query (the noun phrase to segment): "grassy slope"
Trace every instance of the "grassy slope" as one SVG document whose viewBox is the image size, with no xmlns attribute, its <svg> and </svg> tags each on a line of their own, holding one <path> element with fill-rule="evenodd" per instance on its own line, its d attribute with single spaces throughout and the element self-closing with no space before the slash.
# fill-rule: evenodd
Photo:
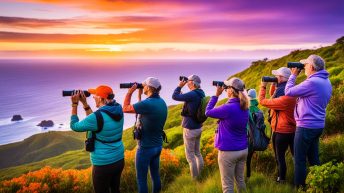
<svg viewBox="0 0 344 193">
<path fill-rule="evenodd" d="M 264 60 L 253 62 L 251 66 L 245 70 L 241 72 L 234 75 L 233 76 L 241 78 L 245 83 L 247 88 L 254 88 L 258 91 L 259 90 L 260 80 L 263 75 L 267 76 L 271 75 L 271 71 L 278 68 L 283 66 L 287 66 L 287 62 L 292 61 L 298 61 L 301 59 L 307 58 L 310 54 L 315 54 L 319 55 L 325 59 L 326 63 L 326 69 L 330 74 L 330 80 L 332 84 L 333 88 L 333 95 L 330 103 L 327 109 L 326 124 L 326 133 L 335 133 L 344 131 L 344 122 L 341 120 L 344 120 L 344 105 L 337 105 L 344 103 L 344 43 L 344 37 L 341 37 L 333 46 L 324 47 L 314 50 L 296 50 L 285 56 L 280 58 L 269 61 L 264 61 Z M 306 78 L 302 71 L 301 74 L 297 81 L 298 83 Z"/>
<path fill-rule="evenodd" d="M 4 168 L 38 161 L 51 157 L 55 156 L 70 150 L 76 150 L 82 148 L 83 144 L 82 143 L 83 137 L 84 135 L 80 133 L 70 132 L 47 132 L 49 133 L 37 134 L 32 136 L 28 138 L 23 141 L 6 145 L 0 146 L 0 154 L 2 158 L 0 160 L 0 168 Z"/>
</svg>

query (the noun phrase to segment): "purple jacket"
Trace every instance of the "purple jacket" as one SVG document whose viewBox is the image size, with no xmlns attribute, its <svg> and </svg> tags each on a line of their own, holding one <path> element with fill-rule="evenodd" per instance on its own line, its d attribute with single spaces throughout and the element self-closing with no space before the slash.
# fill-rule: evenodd
<svg viewBox="0 0 344 193">
<path fill-rule="evenodd" d="M 296 75 L 290 75 L 289 79 L 285 88 L 285 95 L 294 97 L 298 97 L 296 106 L 294 112 L 294 116 L 298 127 L 308 128 L 313 129 L 317 129 L 324 128 L 325 124 L 326 108 L 328 104 L 332 94 L 332 86 L 329 79 L 329 73 L 325 70 L 321 70 L 309 76 L 306 80 L 299 84 L 295 86 Z"/>
<path fill-rule="evenodd" d="M 218 97 L 212 96 L 206 108 L 206 116 L 219 119 L 217 131 L 215 137 L 215 147 L 222 151 L 237 151 L 246 149 L 248 146 L 247 135 L 247 131 L 246 127 L 248 122 L 249 116 L 249 110 L 240 110 L 240 102 L 238 98 L 229 99 L 227 103 L 216 108 L 214 108 L 218 100 Z"/>
</svg>

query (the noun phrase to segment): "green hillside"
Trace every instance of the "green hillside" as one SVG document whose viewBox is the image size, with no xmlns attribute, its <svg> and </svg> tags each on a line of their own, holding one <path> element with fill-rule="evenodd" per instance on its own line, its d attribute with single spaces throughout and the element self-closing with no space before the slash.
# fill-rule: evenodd
<svg viewBox="0 0 344 193">
<path fill-rule="evenodd" d="M 310 54 L 315 54 L 319 55 L 325 59 L 326 65 L 326 69 L 330 74 L 330 80 L 332 84 L 333 88 L 333 95 L 331 99 L 330 103 L 327 109 L 326 124 L 326 133 L 335 133 L 344 131 L 344 122 L 341 120 L 344 120 L 344 105 L 337 105 L 340 104 L 344 104 L 344 84 L 344 37 L 343 38 L 338 39 L 335 44 L 330 46 L 324 47 L 314 50 L 296 50 L 287 55 L 283 57 L 271 60 L 261 60 L 253 62 L 251 66 L 245 70 L 241 72 L 234 75 L 233 76 L 241 78 L 245 83 L 247 88 L 255 88 L 258 93 L 259 89 L 260 81 L 262 76 L 267 76 L 272 75 L 271 72 L 273 70 L 283 66 L 287 67 L 287 62 L 296 61 L 307 58 Z M 306 77 L 302 71 L 297 80 L 299 82 L 305 79 Z"/>
<path fill-rule="evenodd" d="M 23 141 L 6 145 L 0 146 L 0 154 L 2 158 L 0 160 L 0 168 L 4 168 L 38 161 L 55 156 L 70 150 L 75 150 L 79 149 L 83 147 L 83 143 L 82 143 L 84 135 L 80 133 L 70 132 L 60 132 L 52 131 L 46 133 L 34 135 L 28 138 Z"/>
</svg>

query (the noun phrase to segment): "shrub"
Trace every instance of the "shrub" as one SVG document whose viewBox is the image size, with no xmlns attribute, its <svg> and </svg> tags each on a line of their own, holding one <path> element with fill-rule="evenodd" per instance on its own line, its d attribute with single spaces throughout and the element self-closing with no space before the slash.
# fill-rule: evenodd
<svg viewBox="0 0 344 193">
<path fill-rule="evenodd" d="M 344 164 L 343 162 L 336 164 L 331 163 L 333 162 L 329 162 L 320 166 L 316 166 L 310 167 L 310 171 L 308 175 L 306 180 L 307 186 L 307 192 L 310 193 L 337 192 L 343 189 L 344 188 L 344 184 L 342 183 L 344 179 Z"/>
<path fill-rule="evenodd" d="M 37 171 L 30 172 L 19 177 L 0 182 L 0 193 L 10 193 L 14 192 L 21 193 L 51 193 L 62 192 L 85 193 L 91 193 L 93 189 L 91 181 L 91 168 L 80 170 L 73 169 L 65 170 L 61 168 L 58 169 L 49 167 L 45 167 Z M 180 174 L 181 169 L 179 161 L 172 150 L 167 149 L 163 149 L 161 153 L 160 171 L 162 184 L 166 184 L 172 181 L 176 176 Z M 122 173 L 121 180 L 121 186 L 122 192 L 128 192 L 132 193 L 137 191 L 136 175 L 134 159 L 136 150 L 125 151 L 125 167 Z"/>
</svg>

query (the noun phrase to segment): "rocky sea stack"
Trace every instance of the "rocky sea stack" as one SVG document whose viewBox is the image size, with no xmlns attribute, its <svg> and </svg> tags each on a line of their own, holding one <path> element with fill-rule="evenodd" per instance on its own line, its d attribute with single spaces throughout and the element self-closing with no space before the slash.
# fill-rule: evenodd
<svg viewBox="0 0 344 193">
<path fill-rule="evenodd" d="M 23 120 L 22 116 L 20 115 L 13 115 L 12 119 L 10 120 L 13 121 L 18 121 Z"/>
<path fill-rule="evenodd" d="M 54 122 L 51 120 L 42 120 L 44 121 L 40 121 L 42 122 L 37 125 L 37 126 L 44 127 L 53 127 L 54 126 Z"/>
</svg>

